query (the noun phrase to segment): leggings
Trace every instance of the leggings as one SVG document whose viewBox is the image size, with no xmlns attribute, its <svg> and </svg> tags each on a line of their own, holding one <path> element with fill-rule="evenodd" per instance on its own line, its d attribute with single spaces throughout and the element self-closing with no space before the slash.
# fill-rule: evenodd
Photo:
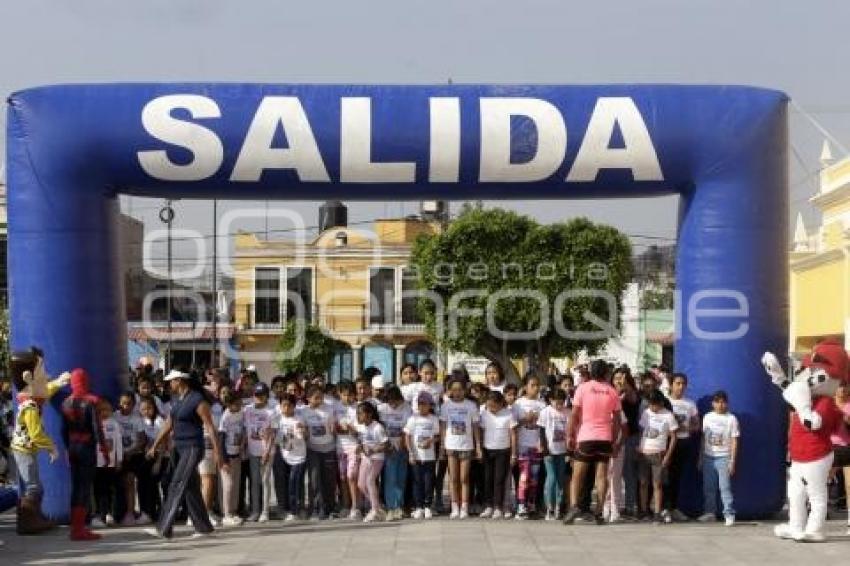
<svg viewBox="0 0 850 566">
<path fill-rule="evenodd" d="M 222 503 L 224 516 L 227 517 L 235 516 L 238 512 L 239 483 L 241 476 L 242 459 L 240 455 L 233 457 L 228 457 L 229 468 L 221 468 L 220 473 L 222 492 Z"/>
<path fill-rule="evenodd" d="M 415 508 L 424 508 L 432 505 L 434 487 L 433 489 L 436 461 L 419 461 L 412 465 L 413 487 L 413 504 Z"/>
<path fill-rule="evenodd" d="M 485 449 L 483 466 L 484 468 L 483 503 L 487 508 L 503 509 L 507 480 L 510 475 L 510 449 L 493 450 Z"/>
<path fill-rule="evenodd" d="M 320 516 L 328 516 L 333 510 L 335 502 L 336 480 L 337 468 L 336 453 L 333 449 L 327 452 L 308 450 L 307 459 L 307 465 L 309 472 L 310 493 L 309 498 L 312 507 L 317 510 Z"/>
<path fill-rule="evenodd" d="M 540 471 L 541 455 L 536 449 L 530 449 L 517 459 L 520 470 L 520 475 L 517 498 L 519 504 L 523 505 L 534 506 L 537 499 L 538 477 Z"/>
<path fill-rule="evenodd" d="M 189 515 L 196 531 L 202 533 L 208 533 L 214 530 L 210 522 L 209 516 L 202 497 L 200 487 L 200 480 L 197 468 L 204 456 L 204 446 L 189 446 L 187 447 L 176 447 L 174 451 L 173 471 L 167 497 L 157 526 L 158 532 L 163 536 L 168 538 L 172 536 L 174 523 L 181 504 L 185 503 Z"/>
<path fill-rule="evenodd" d="M 544 500 L 547 508 L 557 510 L 559 509 L 563 501 L 566 472 L 566 462 L 565 455 L 549 455 L 544 458 L 544 464 L 546 471 L 546 477 L 544 487 Z"/>
<path fill-rule="evenodd" d="M 686 439 L 678 439 L 672 455 L 667 473 L 668 483 L 663 492 L 664 504 L 664 508 L 670 510 L 678 509 L 679 495 L 684 475 L 694 461 L 695 452 L 693 439 L 689 438 Z"/>
<path fill-rule="evenodd" d="M 406 481 L 408 464 L 408 452 L 405 450 L 398 450 L 386 455 L 383 478 L 384 498 L 386 505 L 388 509 L 398 509 L 402 508 L 404 501 L 404 490 Z"/>
<path fill-rule="evenodd" d="M 384 459 L 375 459 L 368 457 L 363 457 L 360 462 L 358 486 L 362 494 L 369 499 L 372 512 L 381 509 L 377 481 L 384 463 Z"/>
</svg>

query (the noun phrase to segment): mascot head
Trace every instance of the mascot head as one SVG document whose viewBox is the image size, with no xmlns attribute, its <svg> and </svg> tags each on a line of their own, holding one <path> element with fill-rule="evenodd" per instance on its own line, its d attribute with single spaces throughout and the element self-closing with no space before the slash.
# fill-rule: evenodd
<svg viewBox="0 0 850 566">
<path fill-rule="evenodd" d="M 9 367 L 12 381 L 18 393 L 26 395 L 34 399 L 41 400 L 48 398 L 48 387 L 49 378 L 44 369 L 43 351 L 35 347 L 26 350 L 13 352 L 10 358 Z"/>
<path fill-rule="evenodd" d="M 832 337 L 824 340 L 813 347 L 812 352 L 803 358 L 800 367 L 796 373 L 794 381 L 803 381 L 807 383 L 813 396 L 817 395 L 824 396 L 833 396 L 839 384 L 847 381 L 850 368 L 850 361 L 842 343 Z"/>
</svg>

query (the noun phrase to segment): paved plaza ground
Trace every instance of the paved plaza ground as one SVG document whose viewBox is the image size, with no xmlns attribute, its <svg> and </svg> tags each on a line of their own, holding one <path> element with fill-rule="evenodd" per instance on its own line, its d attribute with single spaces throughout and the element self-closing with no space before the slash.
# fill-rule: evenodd
<svg viewBox="0 0 850 566">
<path fill-rule="evenodd" d="M 681 566 L 772 565 L 821 566 L 847 564 L 850 546 L 844 521 L 831 521 L 828 527 L 829 542 L 818 544 L 801 544 L 773 539 L 771 523 L 741 523 L 729 529 L 720 524 L 704 525 L 695 523 L 660 526 L 645 524 L 563 526 L 559 523 L 536 521 L 490 521 L 473 519 L 462 522 L 441 520 L 363 525 L 341 521 L 287 524 L 276 522 L 218 531 L 215 536 L 204 540 L 189 539 L 190 529 L 181 526 L 172 542 L 148 538 L 140 528 L 109 529 L 100 543 L 73 543 L 67 540 L 67 529 L 62 528 L 47 536 L 19 537 L 14 534 L 13 514 L 0 515 L 0 537 L 6 544 L 0 550 L 0 565 L 130 564 L 219 565 L 379 566 L 406 565 L 416 566 L 477 565 L 517 566 L 564 565 Z"/>
</svg>

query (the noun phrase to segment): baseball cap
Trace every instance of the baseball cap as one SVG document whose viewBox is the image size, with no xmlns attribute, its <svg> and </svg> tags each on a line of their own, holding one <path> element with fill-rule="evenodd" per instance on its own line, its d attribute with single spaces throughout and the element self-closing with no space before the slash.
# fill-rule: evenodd
<svg viewBox="0 0 850 566">
<path fill-rule="evenodd" d="M 380 389 L 384 388 L 384 379 L 382 373 L 378 373 L 373 376 L 371 381 L 371 385 L 373 389 Z"/>
<path fill-rule="evenodd" d="M 430 393 L 426 391 L 421 391 L 417 397 L 417 403 L 421 404 L 425 404 L 425 403 L 433 405 L 434 401 L 433 397 Z"/>
<path fill-rule="evenodd" d="M 269 396 L 269 388 L 267 384 L 260 382 L 254 388 L 253 393 L 255 396 L 264 395 Z"/>
</svg>

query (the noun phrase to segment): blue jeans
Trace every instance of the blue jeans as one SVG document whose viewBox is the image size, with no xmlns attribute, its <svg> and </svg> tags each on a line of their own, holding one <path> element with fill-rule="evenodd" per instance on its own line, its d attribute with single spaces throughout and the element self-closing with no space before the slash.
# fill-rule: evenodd
<svg viewBox="0 0 850 566">
<path fill-rule="evenodd" d="M 397 450 L 386 455 L 383 474 L 384 499 L 387 508 L 392 510 L 402 508 L 404 501 L 404 493 L 407 475 L 408 459 L 408 452 L 405 450 Z"/>
<path fill-rule="evenodd" d="M 39 500 L 43 493 L 43 488 L 40 480 L 37 456 L 36 454 L 28 454 L 12 450 L 13 455 L 17 469 L 19 488 L 19 492 L 21 496 L 25 495 Z"/>
<path fill-rule="evenodd" d="M 544 501 L 547 507 L 555 510 L 559 509 L 563 500 L 564 490 L 564 484 L 566 472 L 566 460 L 564 455 L 549 455 L 544 458 L 544 463 L 546 474 L 544 486 Z"/>
<path fill-rule="evenodd" d="M 289 465 L 284 462 L 284 466 L 288 467 L 288 511 L 292 514 L 298 514 L 303 506 L 304 496 L 304 479 L 307 468 L 306 462 L 294 465 Z"/>
<path fill-rule="evenodd" d="M 717 515 L 717 492 L 719 487 L 724 516 L 735 516 L 731 479 L 729 472 L 730 460 L 728 456 L 716 457 L 704 454 L 702 467 L 704 504 L 704 513 Z"/>
</svg>

